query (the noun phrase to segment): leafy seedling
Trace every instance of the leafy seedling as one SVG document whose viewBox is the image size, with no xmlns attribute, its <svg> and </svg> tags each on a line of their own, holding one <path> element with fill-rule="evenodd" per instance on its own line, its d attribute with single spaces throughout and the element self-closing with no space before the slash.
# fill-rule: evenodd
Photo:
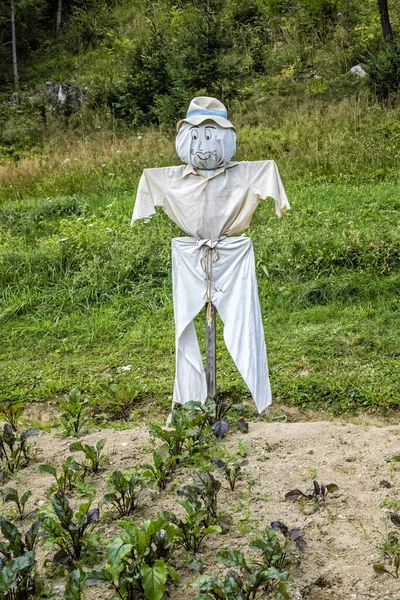
<svg viewBox="0 0 400 600">
<path fill-rule="evenodd" d="M 339 489 L 337 485 L 333 483 L 326 485 L 320 485 L 315 479 L 313 482 L 313 492 L 310 494 L 304 494 L 301 490 L 297 489 L 292 490 L 285 494 L 285 500 L 296 501 L 300 498 L 307 500 L 312 500 L 316 501 L 320 505 L 325 506 L 326 498 L 328 494 L 338 490 Z"/>
<path fill-rule="evenodd" d="M 0 528 L 3 539 L 0 544 L 0 598 L 4 598 L 4 600 L 30 600 L 41 595 L 43 591 L 43 582 L 37 571 L 35 552 L 36 545 L 41 534 L 41 522 L 39 519 L 34 522 L 24 536 L 13 524 L 1 517 L 0 518 Z"/>
<path fill-rule="evenodd" d="M 108 545 L 106 551 L 107 564 L 104 569 L 89 571 L 86 576 L 86 585 L 91 586 L 107 585 L 115 594 L 114 598 L 133 600 L 144 596 L 148 600 L 161 600 L 165 593 L 168 581 L 178 582 L 179 577 L 176 571 L 167 561 L 169 550 L 175 535 L 175 530 L 164 519 L 160 518 L 155 520 L 142 523 L 140 527 L 135 526 L 126 520 L 121 520 L 120 524 L 124 531 L 123 535 L 112 540 Z"/>
<path fill-rule="evenodd" d="M 68 565 L 74 565 L 78 562 L 86 555 L 97 547 L 99 537 L 91 532 L 99 518 L 99 508 L 91 508 L 92 498 L 87 502 L 80 505 L 77 512 L 74 514 L 65 495 L 56 491 L 52 500 L 52 508 L 53 514 L 45 513 L 43 521 L 43 527 L 46 539 L 52 544 L 56 545 L 59 549 L 52 560 L 55 565 L 63 564 Z"/>
<path fill-rule="evenodd" d="M 245 557 L 242 552 L 230 549 L 218 552 L 217 557 L 219 562 L 231 568 L 226 574 L 224 578 L 204 575 L 197 579 L 193 586 L 200 590 L 200 594 L 196 596 L 195 600 L 251 600 L 264 597 L 273 597 L 277 600 L 290 600 L 285 583 L 288 578 L 288 572 L 282 570 L 288 562 L 287 551 L 288 543 L 285 539 L 285 548 L 281 546 L 275 532 L 272 528 L 266 528 L 262 538 L 255 540 L 250 544 L 251 548 L 261 551 L 261 558 Z"/>
<path fill-rule="evenodd" d="M 223 473 L 229 484 L 231 491 L 234 491 L 237 480 L 241 479 L 241 471 L 242 467 L 248 465 L 248 460 L 244 460 L 239 463 L 237 462 L 233 462 L 227 463 L 220 459 L 213 459 L 211 462 Z"/>
<path fill-rule="evenodd" d="M 5 401 L 0 403 L 0 419 L 4 421 L 9 424 L 14 432 L 16 432 L 18 428 L 19 421 L 23 413 L 24 408 L 24 404 L 21 402 L 17 402 Z"/>
<path fill-rule="evenodd" d="M 298 528 L 288 528 L 283 522 L 275 521 L 270 523 L 271 528 L 275 531 L 280 531 L 284 536 L 288 540 L 292 542 L 301 550 L 305 549 L 307 543 L 305 539 L 305 535 L 304 531 Z"/>
<path fill-rule="evenodd" d="M 27 466 L 30 461 L 33 457 L 33 452 L 34 444 L 30 444 L 27 439 L 38 434 L 38 429 L 31 428 L 21 433 L 14 432 L 12 426 L 6 422 L 0 435 L 0 480 L 5 477 L 16 472 L 21 468 Z"/>
<path fill-rule="evenodd" d="M 373 565 L 374 571 L 378 573 L 386 573 L 396 579 L 400 577 L 400 530 L 395 530 L 389 532 L 385 537 L 381 545 L 381 550 L 385 559 L 387 559 L 389 563 L 394 569 L 390 570 L 383 563 L 377 563 Z M 400 529 L 400 514 L 390 511 L 389 516 L 391 523 Z"/>
<path fill-rule="evenodd" d="M 137 474 L 129 475 L 125 476 L 121 471 L 113 471 L 109 477 L 109 481 L 112 491 L 104 495 L 102 502 L 104 504 L 110 504 L 117 510 L 120 517 L 128 516 L 133 513 L 148 495 L 146 491 L 142 489 L 143 481 L 141 477 Z"/>
<path fill-rule="evenodd" d="M 111 383 L 102 385 L 104 395 L 99 401 L 102 418 L 108 420 L 116 420 L 126 422 L 130 420 L 131 415 L 135 401 L 139 398 L 139 389 L 133 388 L 126 384 L 118 385 Z"/>
<path fill-rule="evenodd" d="M 178 457 L 172 456 L 167 452 L 155 450 L 153 452 L 153 464 L 146 464 L 142 465 L 144 479 L 155 482 L 159 490 L 163 490 L 165 489 L 176 466 L 177 458 Z"/>
<path fill-rule="evenodd" d="M 55 480 L 55 484 L 50 489 L 51 493 L 56 490 L 60 493 L 64 495 L 67 491 L 71 491 L 74 487 L 78 477 L 82 479 L 84 475 L 80 465 L 76 462 L 74 458 L 70 456 L 66 459 L 61 468 L 61 473 L 58 474 L 54 466 L 47 464 L 41 464 L 37 466 L 37 469 L 40 473 L 52 475 Z"/>
<path fill-rule="evenodd" d="M 60 416 L 60 420 L 61 424 L 58 428 L 58 432 L 63 435 L 78 435 L 86 421 L 85 412 L 89 400 L 81 398 L 81 393 L 77 388 L 73 388 L 64 398 L 60 405 L 62 412 Z"/>
<path fill-rule="evenodd" d="M 81 600 L 83 592 L 86 586 L 86 574 L 80 567 L 70 572 L 67 580 L 65 589 L 63 597 L 63 600 Z"/>
<path fill-rule="evenodd" d="M 18 519 L 22 520 L 23 519 L 30 514 L 32 514 L 33 511 L 27 515 L 24 514 L 25 506 L 29 499 L 32 495 L 31 491 L 28 490 L 21 495 L 23 496 L 20 497 L 17 490 L 13 488 L 5 488 L 1 491 L 1 495 L 4 503 L 14 503 L 16 507 L 18 515 Z"/>
<path fill-rule="evenodd" d="M 106 439 L 100 439 L 96 444 L 96 446 L 92 446 L 81 442 L 74 442 L 70 444 L 69 448 L 71 452 L 83 452 L 85 456 L 86 460 L 83 464 L 80 463 L 84 471 L 90 470 L 93 473 L 97 473 L 99 469 L 100 465 L 104 458 L 101 454 L 106 442 Z"/>
</svg>

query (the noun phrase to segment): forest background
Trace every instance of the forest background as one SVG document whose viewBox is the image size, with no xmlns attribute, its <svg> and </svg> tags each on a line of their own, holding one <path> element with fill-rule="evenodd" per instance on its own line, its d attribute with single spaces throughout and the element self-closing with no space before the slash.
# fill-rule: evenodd
<svg viewBox="0 0 400 600">
<path fill-rule="evenodd" d="M 129 229 L 137 183 L 143 168 L 175 164 L 174 123 L 185 114 L 189 100 L 196 95 L 213 95 L 225 102 L 238 131 L 238 160 L 274 159 L 278 164 L 293 210 L 278 221 L 270 201 L 260 204 L 248 233 L 253 238 L 274 398 L 279 403 L 340 413 L 362 409 L 392 411 L 400 405 L 399 348 L 400 279 L 399 182 L 400 136 L 400 0 L 389 0 L 390 30 L 382 26 L 379 9 L 387 3 L 374 0 L 192 0 L 178 1 L 17 0 L 0 3 L 0 399 L 21 402 L 58 399 L 76 385 L 90 398 L 95 412 L 107 394 L 138 414 L 153 405 L 168 410 L 174 377 L 174 339 L 171 282 L 170 239 L 181 233 L 163 214 Z M 232 397 L 249 395 L 225 349 L 220 325 L 218 337 L 218 383 Z M 350 75 L 350 67 L 361 63 L 368 76 Z M 204 345 L 203 316 L 196 323 Z"/>
</svg>

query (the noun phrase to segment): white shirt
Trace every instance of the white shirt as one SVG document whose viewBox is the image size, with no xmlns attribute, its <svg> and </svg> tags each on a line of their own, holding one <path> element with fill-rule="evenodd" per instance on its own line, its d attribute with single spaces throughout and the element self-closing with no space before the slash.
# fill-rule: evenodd
<svg viewBox="0 0 400 600">
<path fill-rule="evenodd" d="M 217 239 L 224 235 L 229 236 L 238 235 L 249 226 L 254 212 L 260 200 L 271 196 L 274 200 L 277 217 L 290 208 L 275 161 L 270 160 L 249 162 L 231 162 L 221 168 L 210 171 L 195 170 L 190 164 L 172 167 L 145 169 L 140 180 L 131 225 L 138 219 L 147 218 L 154 214 L 156 206 L 160 206 L 172 221 L 188 234 L 198 239 Z"/>
</svg>

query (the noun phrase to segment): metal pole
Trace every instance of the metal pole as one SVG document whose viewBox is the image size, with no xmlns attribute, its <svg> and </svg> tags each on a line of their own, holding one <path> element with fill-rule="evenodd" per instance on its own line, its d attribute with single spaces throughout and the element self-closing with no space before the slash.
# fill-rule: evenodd
<svg viewBox="0 0 400 600">
<path fill-rule="evenodd" d="M 206 307 L 206 323 L 205 327 L 206 339 L 206 371 L 207 395 L 208 399 L 213 399 L 216 394 L 216 311 L 215 306 L 211 303 L 211 321 L 207 322 L 207 304 Z"/>
</svg>

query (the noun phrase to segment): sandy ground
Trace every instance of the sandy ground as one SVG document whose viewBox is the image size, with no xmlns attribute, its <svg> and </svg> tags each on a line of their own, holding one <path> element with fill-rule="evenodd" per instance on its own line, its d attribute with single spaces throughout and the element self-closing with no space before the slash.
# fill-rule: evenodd
<svg viewBox="0 0 400 600">
<path fill-rule="evenodd" d="M 400 426 L 379 427 L 329 422 L 259 423 L 251 423 L 249 434 L 231 433 L 222 444 L 228 451 L 247 453 L 248 465 L 244 469 L 244 475 L 232 493 L 224 482 L 220 494 L 219 509 L 233 516 L 234 526 L 228 535 L 214 534 L 208 537 L 201 557 L 209 574 L 216 573 L 219 568 L 215 560 L 216 550 L 227 548 L 238 548 L 249 554 L 248 542 L 271 521 L 279 520 L 291 527 L 295 526 L 304 529 L 308 545 L 290 571 L 290 589 L 292 600 L 400 600 L 400 581 L 385 574 L 375 574 L 372 567 L 374 562 L 383 562 L 377 547 L 389 528 L 388 509 L 379 506 L 386 498 L 400 499 L 400 467 L 390 462 L 392 456 L 400 453 Z M 96 489 L 95 505 L 106 490 L 105 476 L 111 470 L 132 467 L 149 461 L 148 429 L 135 428 L 127 430 L 106 430 L 92 431 L 79 439 L 92 444 L 103 438 L 107 439 L 105 451 L 108 462 L 103 471 L 87 480 Z M 6 485 L 16 487 L 22 492 L 29 488 L 33 494 L 29 505 L 31 509 L 45 505 L 52 477 L 36 472 L 37 463 L 48 463 L 59 466 L 69 454 L 69 444 L 74 440 L 58 437 L 52 433 L 40 432 L 35 441 L 40 453 L 38 458 Z M 149 501 L 132 517 L 136 522 L 155 515 L 162 509 L 176 509 L 176 486 L 190 481 L 190 470 L 181 468 L 177 474 L 177 480 L 162 494 L 154 493 Z M 311 493 L 313 478 L 324 484 L 335 483 L 340 489 L 327 497 L 326 508 L 316 508 L 310 503 L 302 504 L 283 501 L 285 493 L 295 488 Z M 178 553 L 175 559 L 181 574 L 179 586 L 170 588 L 170 599 L 177 600 L 192 599 L 196 593 L 188 586 L 197 576 L 184 566 L 184 556 Z M 38 554 L 40 568 L 49 579 L 49 583 L 62 596 L 62 579 L 51 579 L 53 550 L 41 548 Z M 104 508 L 97 530 L 105 540 L 118 535 L 118 528 L 111 510 Z M 88 600 L 109 598 L 112 593 L 104 589 L 91 589 L 84 595 Z M 381 480 L 390 481 L 391 488 L 381 487 Z M 8 506 L 3 506 L 2 513 L 7 514 Z"/>
</svg>

